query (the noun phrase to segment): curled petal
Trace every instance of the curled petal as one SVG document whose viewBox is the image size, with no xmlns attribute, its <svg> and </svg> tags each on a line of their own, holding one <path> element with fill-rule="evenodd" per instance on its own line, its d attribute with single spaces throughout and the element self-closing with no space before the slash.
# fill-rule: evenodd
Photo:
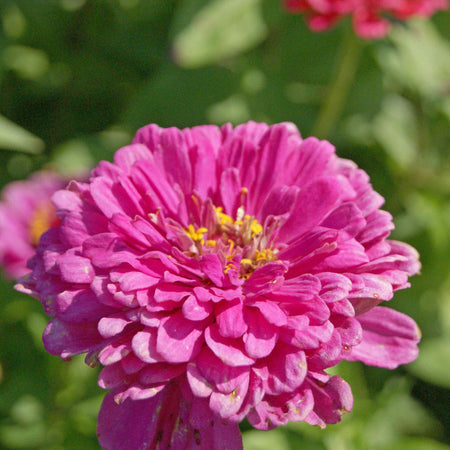
<svg viewBox="0 0 450 450">
<path fill-rule="evenodd" d="M 334 376 L 325 383 L 309 379 L 308 383 L 314 398 L 314 408 L 304 421 L 312 425 L 317 425 L 323 428 L 328 424 L 338 423 L 343 415 L 351 411 L 353 407 L 353 396 L 349 385 L 344 380 L 337 376 Z"/>
</svg>

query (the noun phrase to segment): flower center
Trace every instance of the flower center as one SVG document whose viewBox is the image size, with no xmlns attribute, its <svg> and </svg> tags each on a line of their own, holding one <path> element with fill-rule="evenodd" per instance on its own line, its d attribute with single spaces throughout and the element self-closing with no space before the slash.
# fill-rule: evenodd
<svg viewBox="0 0 450 450">
<path fill-rule="evenodd" d="M 217 253 L 222 256 L 225 263 L 224 273 L 232 269 L 237 270 L 240 278 L 248 278 L 255 269 L 269 262 L 277 259 L 278 249 L 274 249 L 264 237 L 264 228 L 254 217 L 244 213 L 243 206 L 237 209 L 236 220 L 224 213 L 222 207 L 214 207 L 215 215 L 214 225 L 209 228 L 203 227 L 196 228 L 191 223 L 185 231 L 194 243 L 188 251 L 194 257 L 209 253 Z"/>
<path fill-rule="evenodd" d="M 36 247 L 42 234 L 50 228 L 58 225 L 60 222 L 59 218 L 55 215 L 56 209 L 52 203 L 48 200 L 40 203 L 34 212 L 31 220 L 29 226 L 29 232 L 30 238 L 32 245 Z"/>
</svg>

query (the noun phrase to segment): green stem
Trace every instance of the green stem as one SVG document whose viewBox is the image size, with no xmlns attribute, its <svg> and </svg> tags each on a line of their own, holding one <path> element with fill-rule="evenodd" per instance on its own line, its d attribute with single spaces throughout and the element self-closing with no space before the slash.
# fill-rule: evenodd
<svg viewBox="0 0 450 450">
<path fill-rule="evenodd" d="M 322 106 L 311 134 L 314 136 L 324 139 L 333 131 L 337 123 L 344 108 L 344 104 L 353 82 L 357 68 L 362 45 L 359 39 L 358 39 L 351 30 L 345 37 L 343 41 L 335 71 L 336 76 L 329 86 Z"/>
</svg>

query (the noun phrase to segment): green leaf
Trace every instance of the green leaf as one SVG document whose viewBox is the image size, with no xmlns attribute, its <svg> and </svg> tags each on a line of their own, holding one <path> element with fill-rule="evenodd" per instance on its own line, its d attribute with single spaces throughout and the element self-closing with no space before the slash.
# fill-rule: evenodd
<svg viewBox="0 0 450 450">
<path fill-rule="evenodd" d="M 44 142 L 39 138 L 34 135 L 5 117 L 0 115 L 0 148 L 6 150 L 20 151 L 35 154 L 41 153 L 44 149 Z"/>
<path fill-rule="evenodd" d="M 173 42 L 173 52 L 178 65 L 191 68 L 211 64 L 236 55 L 250 49 L 264 40 L 267 34 L 267 27 L 262 17 L 261 0 L 215 0 L 205 4 L 200 10 L 191 11 L 198 1 L 188 2 L 180 9 L 180 15 L 188 16 L 192 14 L 185 28 L 175 35 Z M 186 21 L 186 16 L 177 20 Z"/>
<path fill-rule="evenodd" d="M 79 176 L 87 172 L 89 168 L 93 166 L 93 162 L 88 145 L 81 139 L 76 139 L 65 142 L 56 148 L 52 160 L 52 165 L 59 173 L 68 178 Z"/>
<path fill-rule="evenodd" d="M 450 45 L 439 33 L 430 21 L 418 20 L 409 22 L 407 27 L 403 26 L 395 26 L 390 36 L 394 45 L 390 48 L 381 46 L 378 56 L 379 64 L 384 68 L 389 80 L 404 89 L 419 94 L 426 99 L 431 99 L 440 101 L 446 97 L 446 92 L 450 75 Z"/>
<path fill-rule="evenodd" d="M 375 138 L 386 151 L 395 163 L 403 169 L 408 168 L 415 163 L 418 152 L 418 139 L 416 118 L 411 104 L 401 97 L 393 94 L 385 98 L 380 112 L 373 121 L 373 134 Z"/>
<path fill-rule="evenodd" d="M 418 377 L 428 382 L 448 388 L 450 388 L 450 349 L 449 338 L 445 336 L 440 338 L 430 339 L 422 342 L 420 349 L 419 358 L 414 362 L 408 366 L 409 370 Z"/>
</svg>

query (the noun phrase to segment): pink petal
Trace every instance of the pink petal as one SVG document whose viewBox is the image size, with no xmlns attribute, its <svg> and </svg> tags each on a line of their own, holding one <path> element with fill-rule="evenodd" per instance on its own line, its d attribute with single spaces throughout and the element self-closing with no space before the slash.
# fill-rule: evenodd
<svg viewBox="0 0 450 450">
<path fill-rule="evenodd" d="M 90 283 L 93 279 L 95 275 L 95 272 L 89 259 L 71 254 L 66 253 L 57 260 L 57 264 L 61 273 L 61 279 L 69 283 Z"/>
<path fill-rule="evenodd" d="M 224 337 L 235 338 L 241 337 L 247 329 L 247 325 L 244 319 L 244 312 L 242 301 L 241 299 L 236 299 L 229 301 L 221 301 L 216 307 L 215 311 L 219 334 Z"/>
<path fill-rule="evenodd" d="M 322 226 L 339 230 L 344 231 L 347 239 L 355 237 L 361 229 L 362 230 L 366 225 L 366 221 L 361 211 L 352 203 L 347 203 L 341 205 L 330 213 L 321 224 Z"/>
<path fill-rule="evenodd" d="M 69 214 L 65 216 L 60 228 L 60 234 L 62 242 L 71 247 L 81 246 L 85 239 L 89 238 L 90 236 L 105 232 L 107 231 L 108 220 L 102 215 L 95 211 L 81 211 L 83 212 Z M 60 191 L 64 193 L 68 191 Z"/>
<path fill-rule="evenodd" d="M 390 300 L 393 296 L 393 291 L 392 286 L 382 275 L 366 273 L 368 274 L 348 274 L 348 276 L 352 281 L 354 287 L 348 297 L 354 299 L 373 299 L 379 302 L 382 300 Z M 363 314 L 363 309 L 360 305 L 358 308 L 358 314 Z M 358 306 L 360 302 L 355 301 L 354 304 Z"/>
<path fill-rule="evenodd" d="M 155 302 L 165 302 L 167 301 L 180 302 L 187 298 L 191 293 L 189 288 L 185 286 L 181 285 L 165 283 L 159 283 L 155 290 L 154 297 Z"/>
<path fill-rule="evenodd" d="M 243 342 L 239 339 L 224 338 L 220 335 L 217 324 L 213 324 L 206 328 L 205 333 L 205 339 L 208 346 L 214 353 L 219 358 L 226 364 L 230 366 L 245 366 L 252 365 L 255 361 L 254 359 L 249 357 L 245 352 Z"/>
<path fill-rule="evenodd" d="M 96 323 L 89 322 L 81 323 L 68 323 L 53 317 L 46 327 L 43 334 L 43 341 L 45 349 L 50 353 L 55 355 L 59 355 L 63 358 L 67 358 L 74 355 L 86 352 L 99 344 L 102 339 L 97 330 Z"/>
<path fill-rule="evenodd" d="M 146 289 L 150 287 L 154 286 L 159 282 L 159 278 L 148 275 L 144 273 L 138 271 L 126 270 L 125 272 L 111 271 L 110 277 L 111 281 L 119 283 L 120 287 L 122 291 L 127 292 L 134 291 L 140 289 Z"/>
<path fill-rule="evenodd" d="M 98 379 L 98 384 L 101 388 L 106 389 L 111 389 L 116 388 L 127 382 L 125 373 L 120 363 L 117 363 L 104 367 L 100 373 Z"/>
<path fill-rule="evenodd" d="M 191 190 L 191 179 L 192 175 L 190 162 L 188 157 L 187 148 L 184 137 L 181 131 L 174 127 L 166 129 L 162 132 L 160 140 L 163 150 L 163 160 L 164 168 L 170 182 L 178 184 L 184 192 L 189 193 Z"/>
<path fill-rule="evenodd" d="M 189 385 L 192 392 L 196 397 L 205 398 L 209 397 L 213 391 L 212 383 L 211 385 L 197 367 L 196 363 L 190 362 L 187 366 L 187 370 L 186 372 Z"/>
<path fill-rule="evenodd" d="M 124 213 L 123 209 L 120 205 L 112 190 L 113 182 L 109 179 L 105 177 L 97 177 L 92 180 L 90 186 L 90 192 L 96 204 L 101 211 L 107 218 L 111 218 L 115 213 Z"/>
<path fill-rule="evenodd" d="M 329 302 L 333 302 L 341 300 L 347 298 L 352 286 L 350 279 L 341 274 L 337 273 L 329 272 L 324 272 L 316 275 L 320 280 L 322 287 L 321 286 L 320 296 L 324 301 Z"/>
<path fill-rule="evenodd" d="M 296 163 L 296 167 L 292 169 L 293 175 L 293 181 L 300 186 L 304 186 L 309 182 L 322 176 L 329 166 L 335 151 L 334 146 L 327 141 L 324 140 L 320 141 L 314 137 L 307 137 L 301 144 L 298 150 L 298 159 Z"/>
<path fill-rule="evenodd" d="M 131 352 L 131 348 L 128 336 L 120 336 L 111 341 L 106 345 L 101 350 L 98 355 L 98 359 L 100 363 L 106 366 L 115 363 L 119 361 L 125 357 Z"/>
<path fill-rule="evenodd" d="M 277 395 L 284 392 L 292 392 L 302 384 L 307 372 L 307 365 L 305 353 L 297 350 L 284 344 L 279 344 L 267 359 L 267 365 L 269 374 L 268 379 L 264 383 L 266 393 L 273 395 Z"/>
<path fill-rule="evenodd" d="M 340 183 L 336 178 L 323 178 L 308 185 L 308 187 L 300 192 L 293 207 L 290 217 L 282 227 L 280 231 L 280 238 L 286 241 L 299 236 L 310 230 L 315 226 L 319 225 L 323 219 L 333 208 L 336 204 L 339 198 L 341 190 Z"/>
<path fill-rule="evenodd" d="M 246 320 L 248 324 L 248 330 L 243 339 L 244 340 L 246 353 L 251 357 L 256 359 L 263 358 L 270 355 L 276 344 L 278 337 L 278 331 L 276 327 L 268 322 L 260 313 L 252 308 L 247 308 L 246 315 Z"/>
<path fill-rule="evenodd" d="M 149 158 L 150 154 L 149 149 L 145 145 L 137 144 L 134 144 L 120 148 L 115 154 L 114 157 L 114 163 L 123 169 L 127 169 L 133 166 L 136 161 L 138 161 Z"/>
<path fill-rule="evenodd" d="M 248 390 L 249 378 L 247 377 L 243 383 L 238 385 L 231 393 L 227 394 L 222 393 L 218 392 L 213 392 L 210 397 L 209 405 L 212 411 L 213 411 L 221 417 L 225 419 L 229 418 L 235 414 L 239 411 L 245 399 Z"/>
<path fill-rule="evenodd" d="M 357 346 L 353 348 L 351 354 L 345 358 L 351 360 L 358 360 L 370 365 L 392 369 L 396 368 L 398 365 L 408 363 L 416 359 L 418 354 L 418 349 L 417 344 L 420 339 L 420 331 L 413 319 L 406 315 L 386 307 L 376 307 L 371 310 L 357 317 L 363 329 L 362 342 Z"/>
<path fill-rule="evenodd" d="M 316 265 L 316 270 L 323 271 L 331 271 L 329 272 L 348 270 L 357 266 L 362 265 L 368 262 L 368 258 L 365 252 L 365 248 L 359 243 L 353 239 L 348 241 L 340 243 L 337 246 L 336 251 L 331 254 L 327 255 L 321 263 Z"/>
<path fill-rule="evenodd" d="M 98 418 L 97 437 L 102 448 L 106 450 L 117 450 L 122 449 L 137 450 L 143 448 L 143 445 L 149 446 L 155 439 L 159 416 L 155 413 L 157 408 L 161 405 L 163 398 L 162 393 L 156 396 L 147 400 L 135 401 L 129 399 L 118 405 L 114 400 L 114 393 L 110 392 L 106 396 L 102 404 Z"/>
<path fill-rule="evenodd" d="M 338 423 L 341 419 L 342 415 L 351 411 L 353 407 L 353 396 L 349 385 L 338 376 L 334 376 L 326 383 L 321 382 L 319 383 L 313 380 L 309 381 L 309 385 L 314 396 L 314 409 L 306 419 L 305 421 L 312 425 L 317 425 L 323 428 L 328 424 L 333 424 Z"/>
<path fill-rule="evenodd" d="M 304 420 L 312 411 L 314 404 L 314 399 L 311 391 L 299 388 L 297 392 L 275 396 L 268 397 L 256 405 L 247 416 L 247 418 L 252 426 L 258 429 L 265 430 L 273 429 L 278 426 L 287 424 L 288 420 L 299 422 Z"/>
<path fill-rule="evenodd" d="M 119 313 L 114 316 L 110 316 L 101 318 L 98 324 L 98 330 L 102 337 L 107 338 L 112 337 L 119 334 L 124 330 L 126 326 L 134 322 L 127 318 L 124 313 Z"/>
<path fill-rule="evenodd" d="M 167 382 L 181 374 L 186 372 L 186 366 L 183 364 L 178 365 L 162 363 L 156 363 L 154 364 L 147 365 L 144 369 L 139 372 L 139 380 L 143 385 L 147 385 L 158 384 Z"/>
<path fill-rule="evenodd" d="M 266 299 L 265 300 L 249 302 L 248 305 L 257 308 L 268 322 L 278 327 L 286 325 L 287 321 L 287 315 L 276 303 Z"/>
<path fill-rule="evenodd" d="M 225 278 L 224 271 L 223 272 L 224 267 L 217 254 L 213 253 L 202 256 L 200 263 L 201 263 L 201 268 L 205 275 L 207 277 L 217 286 L 221 287 Z"/>
<path fill-rule="evenodd" d="M 54 307 L 54 311 L 48 310 L 46 305 L 46 312 L 52 315 L 56 315 L 62 320 L 73 323 L 77 323 L 89 321 L 94 322 L 100 318 L 115 312 L 115 309 L 110 308 L 100 303 L 94 293 L 89 289 L 90 288 L 72 291 L 67 289 L 57 295 L 51 306 Z"/>
<path fill-rule="evenodd" d="M 248 381 L 250 369 L 248 366 L 230 366 L 222 361 L 208 348 L 204 348 L 199 355 L 196 361 L 196 366 L 202 377 L 214 386 L 216 390 L 226 394 L 232 393 L 239 385 L 248 384 Z"/>
<path fill-rule="evenodd" d="M 185 318 L 192 321 L 200 321 L 206 319 L 210 315 L 213 310 L 213 307 L 211 303 L 199 302 L 195 296 L 189 295 L 183 303 L 182 307 L 182 311 Z"/>
<path fill-rule="evenodd" d="M 264 202 L 260 216 L 261 220 L 264 221 L 269 215 L 278 216 L 289 213 L 295 203 L 296 198 L 300 189 L 296 186 L 283 186 L 285 185 L 275 187 L 271 190 Z"/>
<path fill-rule="evenodd" d="M 134 353 L 141 361 L 148 363 L 153 363 L 158 362 L 164 360 L 162 356 L 158 353 L 156 348 L 157 334 L 157 330 L 149 328 L 135 334 L 132 339 L 131 346 Z"/>
<path fill-rule="evenodd" d="M 270 262 L 261 267 L 257 268 L 252 274 L 245 284 L 245 291 L 247 295 L 251 296 L 251 292 L 260 295 L 275 290 L 283 283 L 285 275 L 287 271 L 287 264 L 280 261 L 276 262 Z"/>
<path fill-rule="evenodd" d="M 204 400 L 194 398 L 192 403 L 184 400 L 180 389 L 176 383 L 171 383 L 151 397 L 144 400 L 125 399 L 121 402 L 119 397 L 114 391 L 105 396 L 99 415 L 97 433 L 100 444 L 105 450 L 133 450 L 170 448 L 177 449 L 196 449 L 201 448 L 215 450 L 242 450 L 242 443 L 238 425 L 224 420 L 212 414 Z M 114 400 L 116 396 L 120 403 Z"/>
<path fill-rule="evenodd" d="M 157 336 L 157 351 L 167 362 L 178 363 L 187 362 L 191 360 L 197 355 L 201 348 L 203 341 L 203 331 L 206 324 L 195 321 L 190 321 L 183 317 L 182 312 L 177 312 L 166 318 L 162 319 Z"/>
<path fill-rule="evenodd" d="M 241 184 L 240 180 L 239 171 L 235 168 L 228 168 L 222 173 L 220 185 L 219 184 L 222 201 L 224 208 L 224 212 L 230 216 L 234 217 L 237 209 L 241 204 L 241 200 L 240 196 L 241 192 Z"/>
</svg>

